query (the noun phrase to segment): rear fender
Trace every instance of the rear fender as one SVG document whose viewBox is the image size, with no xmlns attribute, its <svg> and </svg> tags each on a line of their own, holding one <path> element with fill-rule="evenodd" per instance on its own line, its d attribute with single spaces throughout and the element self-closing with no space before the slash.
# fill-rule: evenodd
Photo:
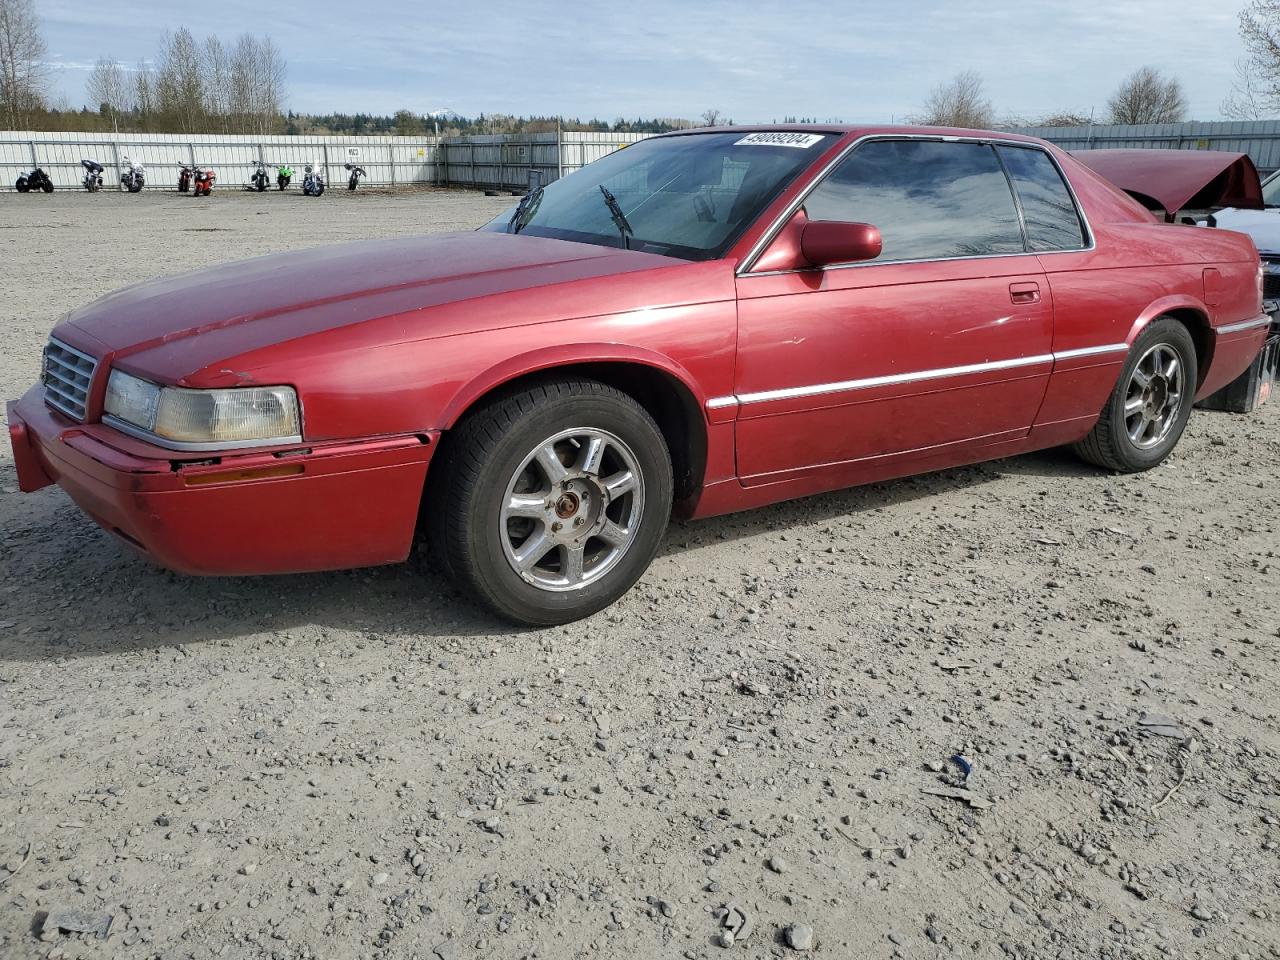
<svg viewBox="0 0 1280 960">
<path fill-rule="evenodd" d="M 1162 316 L 1173 313 L 1184 315 L 1189 312 L 1194 313 L 1205 330 L 1209 329 L 1209 309 L 1203 301 L 1185 294 L 1178 294 L 1161 298 L 1149 305 L 1135 320 L 1128 332 L 1125 342 L 1130 347 L 1150 323 Z"/>
</svg>

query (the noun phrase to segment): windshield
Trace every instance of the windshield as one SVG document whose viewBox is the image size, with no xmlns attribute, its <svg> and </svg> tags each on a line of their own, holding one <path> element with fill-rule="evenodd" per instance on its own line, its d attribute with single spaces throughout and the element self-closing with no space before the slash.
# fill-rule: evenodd
<svg viewBox="0 0 1280 960">
<path fill-rule="evenodd" d="M 643 140 L 615 152 L 547 186 L 541 193 L 530 196 L 524 210 L 513 221 L 514 207 L 481 228 L 490 231 L 507 231 L 607 246 L 615 246 L 691 260 L 713 259 L 721 256 L 774 198 L 831 143 L 835 135 L 779 132 L 745 134 L 740 132 L 696 134 Z"/>
<path fill-rule="evenodd" d="M 1265 180 L 1262 185 L 1262 194 L 1265 207 L 1270 208 L 1280 206 L 1280 171 L 1276 171 Z"/>
</svg>

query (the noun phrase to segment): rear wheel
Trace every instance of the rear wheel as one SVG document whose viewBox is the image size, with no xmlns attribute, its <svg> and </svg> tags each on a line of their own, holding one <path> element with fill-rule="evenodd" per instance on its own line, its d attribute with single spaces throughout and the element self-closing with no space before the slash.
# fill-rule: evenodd
<svg viewBox="0 0 1280 960">
<path fill-rule="evenodd" d="M 1072 448 L 1084 459 L 1101 467 L 1119 472 L 1138 472 L 1157 466 L 1172 452 L 1183 432 L 1191 411 L 1198 378 L 1197 359 L 1194 343 L 1186 327 L 1176 319 L 1164 316 L 1151 323 L 1136 340 L 1116 385 L 1091 433 Z"/>
<path fill-rule="evenodd" d="M 450 435 L 428 497 L 425 519 L 434 552 L 455 580 L 501 616 L 530 626 L 559 624 L 585 617 L 613 603 L 639 579 L 655 555 L 669 519 L 673 493 L 672 465 L 664 437 L 650 415 L 630 397 L 604 384 L 585 379 L 548 382 L 492 402 L 469 415 Z"/>
</svg>

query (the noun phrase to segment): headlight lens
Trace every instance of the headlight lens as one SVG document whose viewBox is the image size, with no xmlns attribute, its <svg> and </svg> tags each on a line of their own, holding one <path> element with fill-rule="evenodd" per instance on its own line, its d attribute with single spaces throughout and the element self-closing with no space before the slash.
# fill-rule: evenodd
<svg viewBox="0 0 1280 960">
<path fill-rule="evenodd" d="M 296 438 L 301 436 L 299 408 L 295 391 L 285 386 L 200 390 L 160 386 L 113 369 L 109 377 L 104 410 L 112 417 L 175 443 L 207 445 L 253 443 Z"/>
</svg>

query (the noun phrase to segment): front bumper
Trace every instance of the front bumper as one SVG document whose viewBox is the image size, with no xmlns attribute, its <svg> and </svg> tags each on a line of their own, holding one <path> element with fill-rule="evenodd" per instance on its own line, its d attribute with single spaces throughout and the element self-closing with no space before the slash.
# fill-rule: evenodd
<svg viewBox="0 0 1280 960">
<path fill-rule="evenodd" d="M 79 424 L 45 406 L 42 386 L 7 404 L 10 436 L 21 490 L 29 492 L 56 482 L 99 525 L 166 568 L 189 574 L 236 575 L 316 571 L 400 562 L 409 556 L 429 462 L 439 437 L 439 432 L 220 455 L 202 453 L 202 460 L 174 459 L 176 453 L 127 437 L 101 424 Z"/>
</svg>

